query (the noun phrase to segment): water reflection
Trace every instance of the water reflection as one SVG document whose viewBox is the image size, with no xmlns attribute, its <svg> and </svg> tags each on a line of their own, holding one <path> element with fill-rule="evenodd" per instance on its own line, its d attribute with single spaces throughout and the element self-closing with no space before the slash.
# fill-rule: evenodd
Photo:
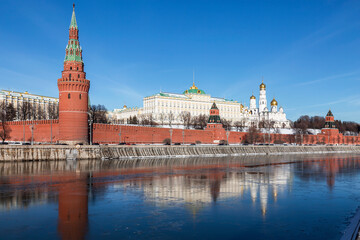
<svg viewBox="0 0 360 240">
<path fill-rule="evenodd" d="M 29 208 L 35 205 L 53 203 L 58 203 L 57 231 L 62 239 L 83 239 L 89 232 L 89 199 L 95 202 L 98 196 L 107 194 L 108 187 L 142 193 L 145 202 L 152 203 L 157 207 L 164 208 L 178 207 L 182 203 L 194 216 L 207 206 L 224 202 L 234 198 L 251 200 L 252 204 L 259 204 L 261 215 L 265 217 L 268 211 L 269 201 L 276 202 L 279 196 L 292 189 L 294 177 L 307 181 L 326 181 L 330 190 L 335 186 L 336 176 L 343 173 L 358 172 L 360 165 L 360 157 L 352 155 L 341 157 L 320 155 L 322 156 L 273 156 L 214 158 L 171 159 L 137 159 L 117 161 L 36 162 L 0 163 L 0 214 L 17 209 Z"/>
</svg>

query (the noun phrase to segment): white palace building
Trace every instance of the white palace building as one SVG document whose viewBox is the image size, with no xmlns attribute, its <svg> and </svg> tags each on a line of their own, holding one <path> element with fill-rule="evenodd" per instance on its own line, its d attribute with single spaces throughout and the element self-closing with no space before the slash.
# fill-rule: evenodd
<svg viewBox="0 0 360 240">
<path fill-rule="evenodd" d="M 193 84 L 189 89 L 185 90 L 182 94 L 162 92 L 143 98 L 143 108 L 128 108 L 125 104 L 122 109 L 115 109 L 107 114 L 113 123 L 119 123 L 126 124 L 129 118 L 135 116 L 139 119 L 144 116 L 152 115 L 153 120 L 158 123 L 164 122 L 166 124 L 177 125 L 183 124 L 181 117 L 183 113 L 189 112 L 192 118 L 201 114 L 208 115 L 212 104 L 215 102 L 220 111 L 220 115 L 221 119 L 225 119 L 233 123 L 240 122 L 244 126 L 250 126 L 253 124 L 257 124 L 261 121 L 265 121 L 272 122 L 274 127 L 281 128 L 290 128 L 290 121 L 286 119 L 286 115 L 281 106 L 278 110 L 278 103 L 274 98 L 270 104 L 270 109 L 268 108 L 266 94 L 266 85 L 262 82 L 260 86 L 259 106 L 257 106 L 256 98 L 253 94 L 250 98 L 250 103 L 249 107 L 245 106 L 237 101 L 214 97 L 207 94 Z"/>
</svg>

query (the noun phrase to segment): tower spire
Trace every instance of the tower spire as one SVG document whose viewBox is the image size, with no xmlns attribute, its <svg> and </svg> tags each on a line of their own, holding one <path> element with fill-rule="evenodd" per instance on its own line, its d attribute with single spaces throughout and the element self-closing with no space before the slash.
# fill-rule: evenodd
<svg viewBox="0 0 360 240">
<path fill-rule="evenodd" d="M 73 28 L 77 29 L 77 25 L 75 13 L 75 5 L 73 2 L 73 9 L 71 21 L 70 27 L 69 27 L 70 29 Z"/>
</svg>

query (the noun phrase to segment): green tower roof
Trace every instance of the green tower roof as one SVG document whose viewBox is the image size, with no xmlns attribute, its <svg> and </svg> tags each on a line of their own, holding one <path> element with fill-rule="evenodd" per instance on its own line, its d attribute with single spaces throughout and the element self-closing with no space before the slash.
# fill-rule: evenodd
<svg viewBox="0 0 360 240">
<path fill-rule="evenodd" d="M 218 109 L 218 108 L 215 102 L 212 104 L 211 110 L 212 109 Z"/>
<path fill-rule="evenodd" d="M 76 29 L 76 34 L 78 31 L 78 27 L 76 22 L 75 11 L 75 4 L 73 4 L 73 9 L 69 33 L 70 34 L 69 39 L 70 37 L 69 42 L 66 47 L 66 54 L 64 62 L 65 61 L 70 61 L 83 62 L 82 55 L 82 49 L 80 46 L 79 40 L 78 39 L 78 35 L 73 33 L 75 31 L 70 29 L 72 28 Z"/>
<path fill-rule="evenodd" d="M 77 25 L 75 13 L 75 4 L 73 4 L 73 10 L 72 14 L 71 23 L 69 28 L 73 28 L 72 27 L 76 29 L 77 29 Z"/>
<path fill-rule="evenodd" d="M 333 116 L 333 115 L 330 109 L 329 110 L 329 111 L 326 116 Z"/>
</svg>

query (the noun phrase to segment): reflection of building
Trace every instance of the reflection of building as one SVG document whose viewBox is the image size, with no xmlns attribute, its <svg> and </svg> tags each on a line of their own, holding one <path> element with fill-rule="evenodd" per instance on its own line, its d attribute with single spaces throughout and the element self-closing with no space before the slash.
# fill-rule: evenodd
<svg viewBox="0 0 360 240">
<path fill-rule="evenodd" d="M 38 114 L 33 114 L 38 116 L 43 114 L 43 115 L 47 120 L 49 117 L 49 112 L 53 112 L 53 115 L 57 115 L 56 114 L 58 107 L 58 98 L 51 97 L 32 94 L 25 92 L 24 93 L 20 92 L 1 90 L 0 93 L 0 105 L 3 101 L 7 105 L 12 104 L 15 109 L 17 110 L 17 114 L 19 114 L 20 110 L 21 107 L 24 102 L 28 102 L 33 108 L 37 113 Z M 19 116 L 16 117 L 19 118 Z"/>
<path fill-rule="evenodd" d="M 142 116 L 147 116 L 151 114 L 155 121 L 159 123 L 163 122 L 168 123 L 172 120 L 172 124 L 182 124 L 182 120 L 181 116 L 183 112 L 189 112 L 193 116 L 197 116 L 201 114 L 207 115 L 209 110 L 214 102 L 215 102 L 219 109 L 221 118 L 235 122 L 243 122 L 244 125 L 249 126 L 253 123 L 257 124 L 261 121 L 269 121 L 274 123 L 278 127 L 290 127 L 290 123 L 287 119 L 282 107 L 278 108 L 278 103 L 274 98 L 271 102 L 271 106 L 270 111 L 267 106 L 266 93 L 266 87 L 263 82 L 260 86 L 260 90 L 259 109 L 256 105 L 256 99 L 254 95 L 251 96 L 250 101 L 250 107 L 246 107 L 242 104 L 236 101 L 223 98 L 218 98 L 210 96 L 193 84 L 189 89 L 185 90 L 182 94 L 172 93 L 165 93 L 161 92 L 145 98 L 143 100 L 143 108 L 128 108 L 125 106 L 121 109 L 116 109 L 112 112 L 109 113 L 109 117 L 112 118 L 113 122 L 122 123 L 126 123 L 130 116 L 137 116 L 138 118 Z"/>
<path fill-rule="evenodd" d="M 276 201 L 278 193 L 284 191 L 291 180 L 291 170 L 290 165 L 284 165 L 275 168 L 269 172 L 256 171 L 250 172 L 243 172 L 233 171 L 227 172 L 220 168 L 217 170 L 210 170 L 196 174 L 192 174 L 154 178 L 147 180 L 132 181 L 126 186 L 139 187 L 144 191 L 147 200 L 161 205 L 165 205 L 177 202 L 181 202 L 192 205 L 192 210 L 197 209 L 212 202 L 220 201 L 227 198 L 238 197 L 243 197 L 248 194 L 254 203 L 259 199 L 261 209 L 263 214 L 266 214 L 269 195 L 272 195 L 274 200 Z"/>
<path fill-rule="evenodd" d="M 87 231 L 88 219 L 88 180 L 86 175 L 84 176 L 74 176 L 74 179 L 69 179 L 64 183 L 59 185 L 59 194 L 58 223 L 58 229 L 62 239 L 84 239 Z"/>
</svg>

